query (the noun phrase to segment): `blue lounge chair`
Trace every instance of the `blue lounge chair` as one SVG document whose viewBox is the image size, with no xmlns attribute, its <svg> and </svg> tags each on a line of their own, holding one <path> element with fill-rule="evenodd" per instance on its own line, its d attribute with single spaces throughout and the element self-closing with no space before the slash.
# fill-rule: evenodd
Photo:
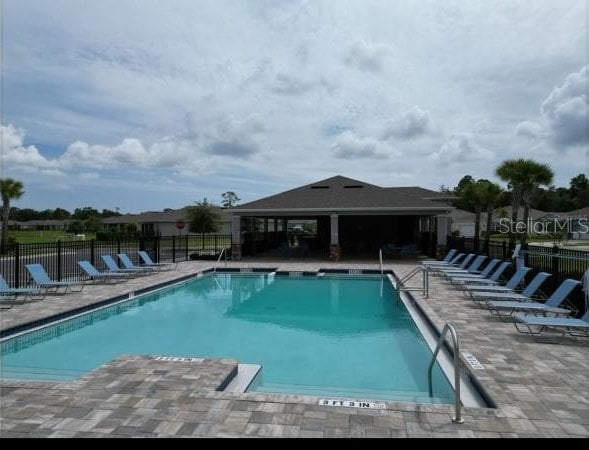
<svg viewBox="0 0 589 450">
<path fill-rule="evenodd" d="M 462 286 L 464 290 L 471 294 L 478 292 L 513 292 L 516 288 L 524 279 L 526 275 L 531 269 L 527 267 L 520 267 L 512 277 L 508 281 L 504 286 L 495 285 L 491 284 L 483 285 L 485 284 L 470 284 Z"/>
<path fill-rule="evenodd" d="M 78 264 L 91 280 L 96 281 L 101 280 L 110 281 L 119 281 L 129 279 L 128 274 L 123 273 L 111 272 L 101 272 L 88 261 L 87 260 L 78 261 Z"/>
<path fill-rule="evenodd" d="M 450 269 L 441 269 L 442 276 L 447 278 L 453 276 L 463 275 L 468 274 L 476 274 L 480 273 L 479 268 L 487 257 L 484 255 L 478 255 L 473 261 L 468 268 L 460 269 L 456 268 Z"/>
<path fill-rule="evenodd" d="M 157 269 L 155 267 L 145 266 L 135 266 L 134 264 L 128 256 L 124 253 L 119 253 L 117 255 L 122 264 L 124 269 L 139 270 L 146 272 L 152 272 Z"/>
<path fill-rule="evenodd" d="M 426 261 L 422 262 L 422 265 L 429 267 L 457 267 L 461 259 L 466 256 L 465 253 L 460 253 L 456 255 L 448 262 L 444 261 Z"/>
<path fill-rule="evenodd" d="M 579 319 L 567 317 L 548 317 L 532 315 L 516 314 L 514 317 L 514 324 L 518 332 L 525 334 L 530 334 L 534 335 L 550 329 L 556 330 L 560 331 L 563 335 L 567 334 L 571 336 L 589 337 L 589 310 Z"/>
<path fill-rule="evenodd" d="M 140 275 L 147 273 L 145 270 L 138 268 L 120 268 L 115 261 L 112 256 L 108 255 L 101 255 L 102 259 L 108 268 L 110 272 L 115 273 L 131 274 Z"/>
<path fill-rule="evenodd" d="M 465 269 L 465 268 L 473 258 L 474 258 L 475 254 L 468 254 L 457 267 L 453 265 L 449 267 L 447 266 L 427 266 L 430 271 L 433 275 L 441 275 L 443 271 L 447 270 L 458 269 Z"/>
<path fill-rule="evenodd" d="M 474 273 L 466 273 L 448 274 L 446 278 L 453 282 L 454 279 L 471 279 L 488 278 L 494 268 L 499 264 L 500 260 L 495 258 L 490 261 L 480 273 L 477 271 Z"/>
<path fill-rule="evenodd" d="M 501 316 L 510 316 L 516 312 L 523 312 L 536 313 L 544 315 L 550 314 L 559 315 L 569 315 L 571 310 L 561 307 L 561 305 L 576 286 L 582 284 L 578 281 L 573 279 L 566 279 L 561 284 L 548 299 L 545 303 L 541 303 L 533 301 L 522 302 L 512 301 L 493 301 L 488 304 L 489 308 L 495 311 L 495 314 Z"/>
<path fill-rule="evenodd" d="M 154 262 L 146 251 L 138 251 L 138 253 L 143 262 L 145 266 L 149 267 L 153 267 L 160 268 L 163 270 L 170 270 L 177 267 L 177 263 L 165 262 Z"/>
<path fill-rule="evenodd" d="M 63 295 L 69 291 L 72 292 L 80 292 L 83 288 L 85 284 L 77 282 L 51 280 L 42 265 L 37 263 L 38 264 L 29 264 L 25 266 L 35 283 L 39 286 L 48 290 L 48 291 L 54 289 L 54 293 L 59 293 L 59 288 L 64 288 Z M 73 286 L 80 286 L 80 289 L 74 291 Z"/>
<path fill-rule="evenodd" d="M 544 272 L 539 272 L 524 289 L 521 293 L 513 292 L 473 292 L 472 295 L 474 301 L 487 308 L 493 309 L 495 304 L 510 302 L 533 302 L 533 296 L 547 278 L 551 276 L 551 274 Z"/>
<path fill-rule="evenodd" d="M 11 305 L 7 307 L 2 309 L 8 309 L 14 306 L 16 298 L 20 295 L 26 297 L 41 299 L 45 297 L 46 293 L 46 289 L 30 288 L 11 288 L 6 281 L 0 273 L 0 302 L 4 305 Z"/>
<path fill-rule="evenodd" d="M 494 285 L 498 284 L 498 280 L 510 264 L 509 262 L 502 262 L 499 266 L 493 273 L 490 277 L 486 278 L 483 274 L 477 275 L 472 274 L 455 277 L 451 278 L 451 283 L 456 284 L 464 285 L 469 284 L 481 284 Z"/>
</svg>

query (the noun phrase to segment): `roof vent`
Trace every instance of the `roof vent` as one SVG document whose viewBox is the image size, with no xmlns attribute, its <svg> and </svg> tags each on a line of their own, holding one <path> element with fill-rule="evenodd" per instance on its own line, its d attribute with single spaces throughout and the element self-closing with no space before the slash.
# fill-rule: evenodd
<svg viewBox="0 0 589 450">
<path fill-rule="evenodd" d="M 344 188 L 347 189 L 360 189 L 364 187 L 363 185 L 345 185 Z"/>
<path fill-rule="evenodd" d="M 321 185 L 314 185 L 316 186 L 311 186 L 311 189 L 329 189 L 329 186 Z"/>
</svg>

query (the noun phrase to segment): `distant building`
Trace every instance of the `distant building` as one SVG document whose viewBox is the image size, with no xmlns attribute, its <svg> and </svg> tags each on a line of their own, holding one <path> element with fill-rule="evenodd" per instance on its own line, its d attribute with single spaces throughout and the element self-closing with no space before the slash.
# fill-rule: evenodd
<svg viewBox="0 0 589 450">
<path fill-rule="evenodd" d="M 136 214 L 128 214 L 106 218 L 102 220 L 104 231 L 126 231 L 130 226 L 144 234 L 159 234 L 163 236 L 169 236 L 181 234 L 185 235 L 189 233 L 188 214 L 188 207 L 177 209 L 166 209 L 162 211 L 149 211 Z M 220 217 L 219 229 L 216 234 L 222 234 L 227 235 L 231 234 L 231 218 L 224 208 L 213 207 Z M 178 223 L 184 223 L 184 228 L 178 228 Z"/>
</svg>

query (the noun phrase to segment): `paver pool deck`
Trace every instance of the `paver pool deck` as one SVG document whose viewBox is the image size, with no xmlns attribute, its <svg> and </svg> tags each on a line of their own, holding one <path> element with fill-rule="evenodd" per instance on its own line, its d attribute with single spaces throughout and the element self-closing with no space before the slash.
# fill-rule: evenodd
<svg viewBox="0 0 589 450">
<path fill-rule="evenodd" d="M 415 299 L 440 331 L 447 321 L 455 325 L 460 337 L 461 351 L 473 354 L 485 369 L 471 371 L 497 404 L 497 408 L 463 408 L 464 424 L 452 424 L 453 406 L 387 402 L 384 410 L 320 406 L 317 397 L 281 394 L 237 393 L 217 391 L 233 374 L 239 361 L 228 359 L 201 359 L 190 361 L 162 361 L 146 355 L 124 355 L 105 364 L 75 381 L 66 383 L 2 380 L 0 386 L 0 437 L 385 437 L 589 437 L 589 339 L 556 336 L 536 337 L 520 335 L 511 323 L 500 321 L 437 278 L 431 278 L 429 299 L 414 293 Z M 181 262 L 175 271 L 162 272 L 112 285 L 87 285 L 81 293 L 47 297 L 39 302 L 25 302 L 0 313 L 0 326 L 2 330 L 164 282 L 211 268 L 214 263 L 201 261 Z M 309 262 L 254 261 L 229 262 L 228 267 L 269 267 L 287 271 L 317 271 L 321 268 L 378 269 L 375 263 L 309 261 Z M 385 267 L 402 276 L 414 268 L 417 261 L 385 263 Z"/>
</svg>

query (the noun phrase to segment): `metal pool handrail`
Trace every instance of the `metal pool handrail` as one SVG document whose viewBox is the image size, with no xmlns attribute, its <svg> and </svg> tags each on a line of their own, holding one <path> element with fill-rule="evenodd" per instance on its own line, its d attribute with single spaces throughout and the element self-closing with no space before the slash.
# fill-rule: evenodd
<svg viewBox="0 0 589 450">
<path fill-rule="evenodd" d="M 382 276 L 384 275 L 383 262 L 382 253 L 382 249 L 379 249 L 379 259 L 381 275 Z"/>
<path fill-rule="evenodd" d="M 225 268 L 227 265 L 227 261 L 226 248 L 223 248 L 215 264 L 213 271 L 214 274 L 220 261 L 222 256 L 225 254 Z"/>
<path fill-rule="evenodd" d="M 447 332 L 450 331 L 454 348 L 454 356 L 453 360 L 454 364 L 454 390 L 455 394 L 454 399 L 455 415 L 452 419 L 452 422 L 460 424 L 464 422 L 461 416 L 460 380 L 459 362 L 459 342 L 456 330 L 450 323 L 446 323 L 438 341 L 428 368 L 428 375 L 429 393 L 431 397 L 433 395 L 432 380 L 432 369 L 438 353 L 445 338 Z"/>
<path fill-rule="evenodd" d="M 421 266 L 417 266 L 409 273 L 398 281 L 397 286 L 397 293 L 399 298 L 401 291 L 421 291 L 427 299 L 429 296 L 429 269 Z M 419 273 L 422 273 L 423 276 L 422 281 L 422 287 L 406 287 L 405 283 Z"/>
</svg>

